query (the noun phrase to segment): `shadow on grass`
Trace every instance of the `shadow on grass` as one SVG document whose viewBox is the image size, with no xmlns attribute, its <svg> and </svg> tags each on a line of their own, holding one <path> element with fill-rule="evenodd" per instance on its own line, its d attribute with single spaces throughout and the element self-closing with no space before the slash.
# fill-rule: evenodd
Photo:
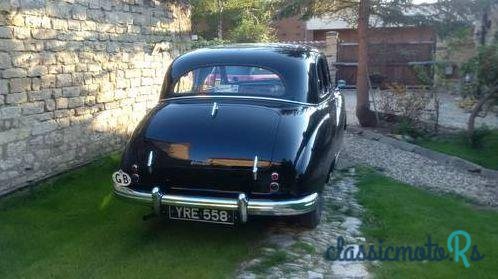
<svg viewBox="0 0 498 279">
<path fill-rule="evenodd" d="M 245 225 L 233 228 L 206 224 L 171 222 L 166 219 L 157 218 L 143 222 L 141 217 L 150 212 L 149 208 L 116 199 L 111 192 L 111 173 L 116 169 L 119 159 L 114 155 L 99 160 L 83 168 L 63 175 L 39 185 L 31 190 L 16 193 L 0 200 L 0 278 L 41 277 L 49 277 L 92 278 L 96 277 L 115 278 L 159 277 L 163 278 L 174 277 L 190 278 L 194 277 L 209 278 L 232 277 L 239 263 L 253 254 L 258 243 L 263 237 L 267 220 L 255 220 Z"/>
<path fill-rule="evenodd" d="M 470 268 L 465 268 L 463 264 L 448 260 L 437 262 L 398 261 L 382 262 L 379 267 L 374 268 L 375 275 L 380 278 L 390 278 L 394 277 L 407 278 L 495 278 L 498 271 L 497 259 L 498 255 L 498 213 L 495 209 L 485 208 L 479 208 L 458 197 L 442 195 L 434 195 L 427 191 L 395 181 L 367 168 L 360 168 L 357 178 L 359 188 L 358 199 L 365 209 L 362 230 L 365 234 L 368 242 L 378 246 L 378 241 L 382 240 L 384 246 L 407 246 L 416 247 L 425 245 L 429 234 L 432 239 L 432 243 L 438 243 L 439 247 L 446 249 L 448 236 L 455 230 L 466 230 L 471 236 L 473 245 L 477 245 L 479 251 L 484 257 L 481 261 L 471 262 Z M 465 255 L 470 258 L 470 251 Z"/>
</svg>

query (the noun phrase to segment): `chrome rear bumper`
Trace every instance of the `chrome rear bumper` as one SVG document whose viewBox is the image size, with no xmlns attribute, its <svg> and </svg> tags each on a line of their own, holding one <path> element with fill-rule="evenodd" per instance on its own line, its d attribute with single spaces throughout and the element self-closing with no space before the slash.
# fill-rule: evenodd
<svg viewBox="0 0 498 279">
<path fill-rule="evenodd" d="M 240 222 L 247 222 L 247 215 L 276 216 L 287 216 L 304 214 L 313 211 L 316 207 L 318 198 L 318 194 L 314 193 L 297 199 L 281 200 L 276 201 L 267 199 L 248 199 L 244 193 L 240 193 L 236 199 L 201 196 L 174 195 L 160 192 L 158 187 L 154 187 L 150 193 L 136 191 L 129 188 L 114 184 L 114 192 L 117 196 L 131 200 L 147 204 L 152 205 L 156 214 L 160 214 L 162 206 L 172 205 L 173 206 L 186 206 L 239 211 Z"/>
</svg>

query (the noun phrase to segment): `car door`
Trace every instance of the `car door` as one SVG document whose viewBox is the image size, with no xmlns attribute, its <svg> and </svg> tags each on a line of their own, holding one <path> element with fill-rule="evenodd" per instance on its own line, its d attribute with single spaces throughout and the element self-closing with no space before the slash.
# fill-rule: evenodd
<svg viewBox="0 0 498 279">
<path fill-rule="evenodd" d="M 326 123 L 324 123 L 326 128 L 322 143 L 323 156 L 321 160 L 323 165 L 323 171 L 327 173 L 330 169 L 330 166 L 335 155 L 334 140 L 336 133 L 337 124 L 336 111 L 336 99 L 334 94 L 333 86 L 330 79 L 330 75 L 326 59 L 324 55 L 319 55 L 316 62 L 316 69 L 318 100 L 318 108 L 321 112 L 323 118 Z"/>
</svg>

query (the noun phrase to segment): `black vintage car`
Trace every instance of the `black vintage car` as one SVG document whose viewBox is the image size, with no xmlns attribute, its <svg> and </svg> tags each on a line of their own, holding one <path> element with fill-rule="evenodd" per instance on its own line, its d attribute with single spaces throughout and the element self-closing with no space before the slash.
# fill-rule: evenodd
<svg viewBox="0 0 498 279">
<path fill-rule="evenodd" d="M 223 46 L 196 50 L 183 55 L 174 60 L 166 74 L 158 105 L 146 116 L 136 129 L 122 157 L 121 169 L 113 175 L 115 195 L 151 205 L 156 215 L 162 214 L 174 219 L 230 224 L 243 223 L 252 215 L 275 216 L 297 216 L 306 227 L 315 227 L 320 221 L 321 193 L 340 151 L 346 124 L 343 94 L 333 88 L 325 56 L 314 49 L 305 46 L 277 44 L 250 44 Z"/>
</svg>

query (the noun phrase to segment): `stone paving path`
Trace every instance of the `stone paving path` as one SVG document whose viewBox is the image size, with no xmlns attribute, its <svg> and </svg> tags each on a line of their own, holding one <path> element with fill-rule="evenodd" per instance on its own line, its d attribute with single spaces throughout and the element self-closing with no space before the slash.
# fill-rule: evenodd
<svg viewBox="0 0 498 279">
<path fill-rule="evenodd" d="M 290 221 L 280 220 L 268 226 L 267 238 L 260 249 L 258 257 L 243 263 L 240 268 L 237 278 L 370 278 L 369 274 L 365 264 L 361 262 L 338 262 L 326 260 L 325 253 L 329 246 L 336 246 L 337 236 L 342 236 L 348 245 L 356 245 L 364 243 L 365 239 L 360 232 L 362 208 L 355 199 L 354 195 L 357 190 L 354 177 L 355 169 L 350 168 L 343 171 L 337 171 L 326 186 L 324 192 L 324 208 L 320 225 L 314 230 L 305 229 Z"/>
</svg>

